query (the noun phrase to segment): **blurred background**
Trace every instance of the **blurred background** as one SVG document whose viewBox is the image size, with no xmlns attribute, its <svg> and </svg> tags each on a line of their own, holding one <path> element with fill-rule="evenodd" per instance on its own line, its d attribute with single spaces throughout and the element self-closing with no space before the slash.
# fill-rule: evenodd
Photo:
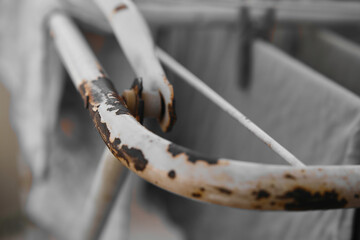
<svg viewBox="0 0 360 240">
<path fill-rule="evenodd" d="M 185 18 L 175 18 L 174 26 L 162 26 L 156 16 L 151 28 L 156 42 L 261 127 L 307 164 L 359 164 L 360 124 L 360 83 L 360 30 L 358 22 L 344 25 L 328 24 L 347 19 L 347 11 L 336 16 L 328 12 L 321 15 L 312 14 L 314 25 L 301 19 L 299 25 L 294 19 L 300 16 L 286 15 L 291 23 L 274 23 L 274 12 L 270 11 L 249 30 L 238 22 L 238 9 L 227 8 L 235 17 L 229 26 L 213 27 L 211 16 L 207 26 L 205 18 L 195 18 L 194 25 Z M 11 74 L 2 76 L 15 96 L 10 104 L 10 94 L 0 82 L 0 239 L 55 239 L 48 229 L 54 229 L 62 234 L 72 225 L 71 217 L 83 205 L 100 156 L 104 146 L 68 76 L 60 77 L 59 72 L 64 72 L 58 60 L 39 62 L 32 50 L 42 53 L 49 50 L 37 37 L 42 36 L 42 21 L 46 16 L 45 0 L 30 1 L 21 0 L 23 14 L 12 18 L 10 9 L 18 7 L 12 0 L 0 0 L 0 43 L 13 49 L 0 48 L 0 68 L 7 70 L 8 65 L 18 70 L 16 78 L 20 83 L 9 81 Z M 241 235 L 244 239 L 278 239 L 284 235 L 289 239 L 339 239 L 335 236 L 349 236 L 356 231 L 355 210 L 349 210 L 303 213 L 281 213 L 241 210 L 201 203 L 173 195 L 134 177 L 139 188 L 133 191 L 133 197 L 130 209 L 130 240 L 151 239 L 233 239 Z M 171 134 L 161 134 L 155 122 L 147 122 L 153 131 L 175 142 L 210 156 L 283 164 L 281 159 L 215 106 L 169 71 L 167 71 L 170 82 L 174 85 L 178 120 Z M 130 87 L 134 74 L 116 39 L 110 34 L 104 18 L 97 18 L 92 5 L 80 0 L 64 0 L 66 10 L 75 16 L 85 36 L 119 91 Z M 22 117 L 22 110 L 39 132 L 45 124 L 41 124 L 32 118 L 31 108 L 36 104 L 39 116 L 54 125 L 54 132 L 46 137 L 46 150 L 50 151 L 49 160 L 52 168 L 46 183 L 38 184 L 32 202 L 32 215 L 41 224 L 37 225 L 27 217 L 23 210 L 27 201 L 32 179 L 29 168 L 20 157 L 18 141 L 12 128 L 15 124 L 20 129 L 27 122 Z M 22 76 L 32 72 L 33 64 L 41 70 L 54 66 L 59 68 L 40 81 L 35 74 L 28 78 Z M 19 20 L 22 31 L 18 35 L 12 33 L 14 29 L 5 19 Z M 13 59 L 11 51 L 16 48 L 24 51 Z M 42 98 L 32 93 L 37 90 L 47 93 Z M 16 119 L 10 119 L 9 108 L 13 107 Z M 31 147 L 32 137 L 23 134 Z M 179 19 L 187 26 L 176 27 Z M 28 38 L 39 45 L 22 40 Z M 58 83 L 53 75 L 63 81 Z M 28 25 L 32 27 L 27 33 Z"/>
</svg>

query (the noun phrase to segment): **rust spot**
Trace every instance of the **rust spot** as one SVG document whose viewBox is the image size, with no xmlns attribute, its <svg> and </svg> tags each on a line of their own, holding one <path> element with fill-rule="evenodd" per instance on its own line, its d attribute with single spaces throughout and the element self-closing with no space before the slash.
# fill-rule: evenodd
<svg viewBox="0 0 360 240">
<path fill-rule="evenodd" d="M 87 94 L 86 97 L 84 104 L 85 109 L 88 109 L 89 107 L 89 97 Z"/>
<path fill-rule="evenodd" d="M 85 32 L 84 33 L 85 37 L 92 49 L 95 53 L 99 53 L 103 47 L 105 42 L 105 38 L 104 36 L 91 32 L 87 31 Z M 97 65 L 99 65 L 98 62 Z"/>
<path fill-rule="evenodd" d="M 285 174 L 284 177 L 285 178 L 293 180 L 296 180 L 296 177 L 290 174 Z"/>
<path fill-rule="evenodd" d="M 96 80 L 90 81 L 83 81 L 79 87 L 79 91 L 84 101 L 84 104 L 87 105 L 96 106 L 105 101 L 105 103 L 109 108 L 106 110 L 111 111 L 116 111 L 116 115 L 125 114 L 130 114 L 122 98 L 118 94 L 110 80 L 106 78 L 100 77 Z"/>
<path fill-rule="evenodd" d="M 262 206 L 260 205 L 254 205 L 253 208 L 256 209 L 262 209 Z"/>
<path fill-rule="evenodd" d="M 164 117 L 165 111 L 165 101 L 163 96 L 160 90 L 158 92 L 160 96 L 161 104 L 161 111 L 159 119 L 160 122 Z"/>
<path fill-rule="evenodd" d="M 118 148 L 118 145 L 122 144 L 121 143 L 121 142 L 120 138 L 115 138 L 113 142 L 112 141 L 112 146 L 113 144 L 114 148 Z"/>
<path fill-rule="evenodd" d="M 334 190 L 326 191 L 322 193 L 318 192 L 313 193 L 301 187 L 298 187 L 293 190 L 287 192 L 283 195 L 278 197 L 280 199 L 288 199 L 293 201 L 285 204 L 285 210 L 302 210 L 323 209 L 327 209 L 342 208 L 348 203 L 346 199 L 340 198 L 338 193 Z"/>
<path fill-rule="evenodd" d="M 102 122 L 99 114 L 98 111 L 93 111 L 90 107 L 89 111 L 94 123 L 104 142 L 105 142 L 112 153 L 112 154 L 118 158 L 120 158 L 125 161 L 128 166 L 130 166 L 129 162 L 127 158 L 123 153 L 123 152 L 119 150 L 119 145 L 121 144 L 121 140 L 119 138 L 115 138 L 113 142 L 110 141 L 110 133 L 107 127 L 107 124 Z"/>
<path fill-rule="evenodd" d="M 95 125 L 99 132 L 102 138 L 105 142 L 105 143 L 109 143 L 110 133 L 109 128 L 108 130 L 107 124 L 102 122 L 99 113 L 96 111 L 91 111 L 92 114 L 91 114 Z"/>
<path fill-rule="evenodd" d="M 167 104 L 167 109 L 169 113 L 169 122 L 165 128 L 165 130 L 163 131 L 167 132 L 171 130 L 176 121 L 175 105 L 174 92 L 173 87 L 170 83 L 166 77 L 167 76 L 163 76 L 163 80 L 164 82 L 168 87 L 170 91 L 170 96 L 171 102 Z"/>
<path fill-rule="evenodd" d="M 203 161 L 209 164 L 216 164 L 218 163 L 218 159 L 208 158 L 200 156 L 199 154 L 194 151 L 188 149 L 177 145 L 172 143 L 168 145 L 168 152 L 174 157 L 176 157 L 181 154 L 185 154 L 187 157 L 188 161 L 189 161 L 195 164 L 198 161 Z"/>
<path fill-rule="evenodd" d="M 255 196 L 256 200 L 260 200 L 261 199 L 270 197 L 270 193 L 265 190 L 262 189 L 258 191 L 254 191 L 251 193 Z"/>
<path fill-rule="evenodd" d="M 60 125 L 61 129 L 67 137 L 71 137 L 75 128 L 75 124 L 74 123 L 71 119 L 67 118 L 62 118 L 60 121 Z"/>
<path fill-rule="evenodd" d="M 203 197 L 202 196 L 202 194 L 200 193 L 192 193 L 192 197 L 199 198 Z"/>
<path fill-rule="evenodd" d="M 79 89 L 78 89 L 81 96 L 84 102 L 84 106 L 89 105 L 89 99 L 90 101 L 88 94 L 90 86 L 89 88 L 89 84 L 90 85 L 86 80 L 83 80 L 79 87 Z"/>
<path fill-rule="evenodd" d="M 105 104 L 107 108 L 107 111 L 115 111 L 115 115 L 126 114 L 130 114 L 122 98 L 119 96 L 111 82 L 111 81 L 106 78 L 100 77 L 96 80 L 90 81 L 83 81 L 79 87 L 79 91 L 85 103 L 89 105 L 88 109 L 95 125 L 103 140 L 107 145 L 111 152 L 119 159 L 124 160 L 129 167 L 132 162 L 136 171 L 143 171 L 146 167 L 148 163 L 140 149 L 130 148 L 124 144 L 120 149 L 121 140 L 119 138 L 115 138 L 111 143 L 110 138 L 110 132 L 107 126 L 107 124 L 101 121 L 101 117 L 97 109 L 100 104 Z"/>
<path fill-rule="evenodd" d="M 125 103 L 124 103 L 122 98 L 120 96 L 113 94 L 111 98 L 110 96 L 109 100 L 108 98 L 105 104 L 111 107 L 107 108 L 107 111 L 115 111 L 115 114 L 118 115 L 127 114 L 129 113 L 127 108 L 125 107 Z M 119 104 L 120 103 L 122 104 Z"/>
<path fill-rule="evenodd" d="M 122 10 L 128 9 L 127 5 L 123 4 L 121 4 L 117 6 L 113 9 L 113 14 L 114 14 Z"/>
<path fill-rule="evenodd" d="M 271 206 L 274 206 L 275 204 L 274 200 L 273 202 L 272 200 L 270 203 Z"/>
<path fill-rule="evenodd" d="M 169 178 L 174 179 L 176 176 L 176 172 L 173 170 L 169 171 L 168 174 Z"/>
<path fill-rule="evenodd" d="M 305 173 L 305 169 L 301 169 L 301 173 Z"/>
<path fill-rule="evenodd" d="M 129 161 L 123 153 L 114 149 L 110 149 L 113 154 L 114 155 L 118 158 L 120 158 L 125 161 L 128 167 L 130 167 L 130 165 Z"/>
<path fill-rule="evenodd" d="M 359 198 L 359 194 L 354 194 L 354 198 L 358 198 L 357 199 Z"/>
<path fill-rule="evenodd" d="M 202 192 L 206 191 L 205 190 L 205 188 L 201 187 L 200 190 Z"/>
<path fill-rule="evenodd" d="M 126 156 L 127 156 L 129 161 L 131 161 L 134 165 L 135 169 L 138 171 L 143 171 L 148 163 L 148 162 L 147 158 L 146 160 L 141 150 L 140 149 L 132 148 L 128 148 L 128 146 L 127 145 L 123 145 L 121 149 Z"/>
<path fill-rule="evenodd" d="M 120 138 L 115 138 L 114 141 L 110 142 L 110 132 L 107 126 L 107 124 L 102 122 L 99 114 L 98 111 L 94 111 L 90 110 L 90 115 L 92 116 L 93 120 L 93 121 L 103 140 L 105 142 L 112 153 L 114 155 L 118 158 L 122 159 L 126 162 L 128 166 L 130 166 L 129 162 L 127 158 L 123 153 L 124 152 L 119 151 L 119 146 L 121 142 Z"/>
<path fill-rule="evenodd" d="M 217 190 L 222 193 L 227 195 L 231 195 L 232 193 L 232 191 L 228 189 L 222 187 L 218 187 Z"/>
<path fill-rule="evenodd" d="M 174 125 L 176 121 L 175 104 L 175 99 L 173 99 L 172 102 L 167 105 L 167 107 L 169 114 L 170 120 L 168 125 L 166 129 L 166 132 L 170 131 Z"/>
<path fill-rule="evenodd" d="M 135 78 L 131 86 L 131 88 L 130 90 L 135 97 L 133 100 L 129 99 L 125 99 L 124 101 L 129 100 L 129 105 L 132 105 L 133 105 L 130 110 L 132 114 L 136 119 L 136 120 L 142 124 L 144 119 L 144 101 L 142 97 L 143 85 L 143 83 L 142 78 L 138 78 Z M 130 103 L 130 101 L 135 101 L 131 104 Z"/>
</svg>

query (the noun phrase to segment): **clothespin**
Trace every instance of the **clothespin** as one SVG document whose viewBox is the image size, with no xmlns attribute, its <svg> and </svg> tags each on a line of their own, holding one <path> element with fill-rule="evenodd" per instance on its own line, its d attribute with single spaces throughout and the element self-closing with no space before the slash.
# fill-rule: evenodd
<svg viewBox="0 0 360 240">
<path fill-rule="evenodd" d="M 272 41 L 272 33 L 273 27 L 275 23 L 275 12 L 274 8 L 267 8 L 262 16 L 257 20 L 252 19 L 251 16 L 249 6 L 241 6 L 239 9 L 239 41 L 238 64 L 239 62 L 238 74 L 240 85 L 244 90 L 249 86 L 251 77 L 252 57 L 252 48 L 254 39 L 260 38 L 266 41 Z"/>
</svg>

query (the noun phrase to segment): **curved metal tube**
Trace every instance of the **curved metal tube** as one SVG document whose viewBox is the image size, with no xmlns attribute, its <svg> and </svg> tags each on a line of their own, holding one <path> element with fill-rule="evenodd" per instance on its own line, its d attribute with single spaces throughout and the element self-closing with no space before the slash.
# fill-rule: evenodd
<svg viewBox="0 0 360 240">
<path fill-rule="evenodd" d="M 57 47 L 65 65 L 81 95 L 98 131 L 107 146 L 117 159 L 133 172 L 148 181 L 162 188 L 185 197 L 227 206 L 249 209 L 276 210 L 307 210 L 360 207 L 360 166 L 324 166 L 296 167 L 258 164 L 224 159 L 214 159 L 205 157 L 193 151 L 177 145 L 154 134 L 143 127 L 130 115 L 126 105 L 116 91 L 111 82 L 100 66 L 95 57 L 76 28 L 67 17 L 56 12 L 50 19 L 50 27 Z"/>
<path fill-rule="evenodd" d="M 175 110 L 174 95 L 173 87 L 169 82 L 161 65 L 155 54 L 155 47 L 150 32 L 144 19 L 135 5 L 131 0 L 94 0 L 107 18 L 125 54 L 137 76 L 143 78 L 143 92 L 146 92 L 160 94 L 164 103 L 164 111 L 163 115 L 159 120 L 161 128 L 165 132 L 170 131 L 176 120 Z"/>
</svg>

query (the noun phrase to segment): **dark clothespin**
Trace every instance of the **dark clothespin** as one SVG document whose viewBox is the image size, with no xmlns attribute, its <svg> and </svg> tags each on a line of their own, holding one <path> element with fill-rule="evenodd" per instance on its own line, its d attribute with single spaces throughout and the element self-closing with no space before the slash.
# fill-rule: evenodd
<svg viewBox="0 0 360 240">
<path fill-rule="evenodd" d="M 251 75 L 252 57 L 252 47 L 254 39 L 260 38 L 266 41 L 272 41 L 272 32 L 275 22 L 275 12 L 274 8 L 267 8 L 264 13 L 260 18 L 256 20 L 251 18 L 250 10 L 248 6 L 241 6 L 239 10 L 239 36 L 238 69 L 238 74 L 240 86 L 244 89 L 248 88 L 250 84 Z"/>
</svg>

